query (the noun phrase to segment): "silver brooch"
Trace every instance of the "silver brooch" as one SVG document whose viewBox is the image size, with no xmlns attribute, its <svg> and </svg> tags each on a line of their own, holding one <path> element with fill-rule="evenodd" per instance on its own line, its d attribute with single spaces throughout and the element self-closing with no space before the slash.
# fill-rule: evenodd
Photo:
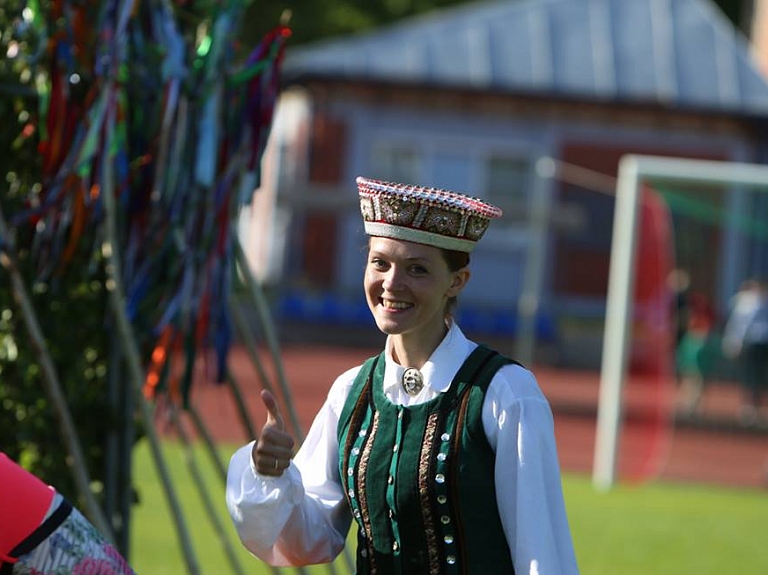
<svg viewBox="0 0 768 575">
<path fill-rule="evenodd" d="M 402 382 L 402 386 L 406 393 L 412 396 L 417 395 L 422 390 L 424 385 L 423 376 L 419 370 L 415 368 L 408 368 L 403 372 Z"/>
</svg>

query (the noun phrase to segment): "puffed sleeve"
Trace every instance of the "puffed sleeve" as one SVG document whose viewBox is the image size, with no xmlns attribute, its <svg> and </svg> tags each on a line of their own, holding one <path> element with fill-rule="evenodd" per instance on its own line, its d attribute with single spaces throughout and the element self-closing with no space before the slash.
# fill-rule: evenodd
<svg viewBox="0 0 768 575">
<path fill-rule="evenodd" d="M 353 369 L 340 376 L 333 385 L 326 401 L 318 413 L 305 439 L 286 472 L 280 477 L 265 477 L 256 472 L 251 455 L 253 442 L 234 452 L 229 465 L 226 492 L 227 506 L 241 541 L 251 552 L 264 561 L 274 566 L 296 566 L 331 562 L 344 547 L 351 520 L 338 475 L 338 447 L 336 433 L 340 410 L 357 372 Z"/>
<path fill-rule="evenodd" d="M 495 479 L 499 512 L 512 556 L 515 572 L 520 575 L 577 575 L 578 570 L 563 497 L 560 472 L 551 409 L 531 372 L 517 365 L 509 365 L 499 370 L 488 389 L 483 409 L 483 424 L 490 443 L 496 452 Z"/>
</svg>

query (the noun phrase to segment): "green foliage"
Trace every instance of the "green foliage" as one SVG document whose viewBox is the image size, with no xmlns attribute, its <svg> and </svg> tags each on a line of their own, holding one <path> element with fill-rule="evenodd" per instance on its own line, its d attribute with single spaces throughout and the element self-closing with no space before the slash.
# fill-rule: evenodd
<svg viewBox="0 0 768 575">
<path fill-rule="evenodd" d="M 98 281 L 83 281 L 53 290 L 45 282 L 36 285 L 33 301 L 47 339 L 47 344 L 78 430 L 92 478 L 98 482 L 103 472 L 104 456 L 104 439 L 108 430 L 121 422 L 118 414 L 111 412 L 106 402 L 107 340 L 104 335 L 104 296 Z M 0 352 L 0 404 L 5 415 L 0 421 L 0 448 L 52 484 L 73 500 L 77 500 L 55 412 L 43 389 L 41 370 L 22 318 L 11 301 L 5 282 L 0 291 L 0 338 L 3 342 Z"/>
<path fill-rule="evenodd" d="M 104 435 L 121 423 L 120 417 L 109 410 L 105 393 L 109 340 L 105 323 L 106 297 L 99 261 L 93 257 L 96 238 L 86 233 L 67 267 L 57 268 L 55 259 L 37 251 L 33 241 L 34 221 L 14 219 L 33 204 L 42 187 L 42 169 L 38 148 L 40 140 L 39 103 L 34 84 L 41 72 L 39 26 L 33 26 L 33 13 L 23 11 L 24 3 L 18 0 L 9 0 L 0 6 L 0 52 L 8 57 L 0 58 L 0 114 L 4 125 L 0 133 L 0 205 L 8 225 L 13 229 L 19 266 L 80 436 L 95 490 L 99 490 L 104 468 Z M 3 269 L 0 284 L 0 410 L 0 449 L 52 484 L 73 501 L 78 501 L 54 410 L 44 391 L 38 358 L 11 290 L 10 275 Z"/>
<path fill-rule="evenodd" d="M 34 87 L 35 74 L 29 62 L 38 49 L 39 40 L 33 28 L 19 24 L 23 20 L 20 0 L 9 0 L 0 5 L 0 87 L 0 116 L 4 126 L 0 133 L 0 175 L 3 188 L 3 202 L 11 202 L 10 207 L 18 207 L 20 200 L 33 190 L 39 190 L 39 162 L 37 157 L 36 140 L 33 136 L 37 111 L 37 99 Z"/>
<path fill-rule="evenodd" d="M 284 15 L 290 15 L 289 25 L 293 32 L 289 45 L 294 46 L 327 38 L 372 30 L 377 27 L 432 10 L 459 4 L 466 4 L 467 0 L 279 0 L 272 2 L 252 2 L 246 15 L 242 38 L 244 43 L 252 46 Z"/>
</svg>

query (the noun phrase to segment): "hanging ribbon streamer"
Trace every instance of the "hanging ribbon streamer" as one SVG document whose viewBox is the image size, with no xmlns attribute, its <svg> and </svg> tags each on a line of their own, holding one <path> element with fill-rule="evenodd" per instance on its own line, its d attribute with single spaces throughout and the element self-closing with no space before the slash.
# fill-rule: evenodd
<svg viewBox="0 0 768 575">
<path fill-rule="evenodd" d="M 148 339 L 139 343 L 147 350 L 145 394 L 152 397 L 172 380 L 182 402 L 188 399 L 196 360 L 212 349 L 216 357 L 216 379 L 222 382 L 233 332 L 227 303 L 232 284 L 232 223 L 240 207 L 248 203 L 260 180 L 259 166 L 269 134 L 279 87 L 279 71 L 290 30 L 282 25 L 269 32 L 239 66 L 236 62 L 235 28 L 243 19 L 246 0 L 224 1 L 186 12 L 186 20 L 179 19 L 170 0 L 52 0 L 44 17 L 36 0 L 26 4 L 36 15 L 32 21 L 45 43 L 37 65 L 46 81 L 40 82 L 39 148 L 44 168 L 43 188 L 14 219 L 14 225 L 35 225 L 34 251 L 41 279 L 48 279 L 66 268 L 80 248 L 91 249 L 97 262 L 104 215 L 102 194 L 112 193 L 118 202 L 121 231 L 118 260 L 122 263 L 128 317 Z M 183 375 L 175 380 L 167 374 L 175 351 L 184 358 Z"/>
</svg>

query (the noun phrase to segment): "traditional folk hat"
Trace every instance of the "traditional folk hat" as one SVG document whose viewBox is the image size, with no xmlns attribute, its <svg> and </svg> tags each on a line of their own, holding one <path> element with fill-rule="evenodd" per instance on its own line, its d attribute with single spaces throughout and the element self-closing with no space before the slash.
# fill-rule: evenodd
<svg viewBox="0 0 768 575">
<path fill-rule="evenodd" d="M 365 231 L 369 235 L 404 240 L 456 251 L 471 252 L 488 227 L 491 220 L 502 215 L 501 209 L 485 202 L 459 193 L 441 189 L 394 183 L 359 177 L 357 183 Z"/>
</svg>

